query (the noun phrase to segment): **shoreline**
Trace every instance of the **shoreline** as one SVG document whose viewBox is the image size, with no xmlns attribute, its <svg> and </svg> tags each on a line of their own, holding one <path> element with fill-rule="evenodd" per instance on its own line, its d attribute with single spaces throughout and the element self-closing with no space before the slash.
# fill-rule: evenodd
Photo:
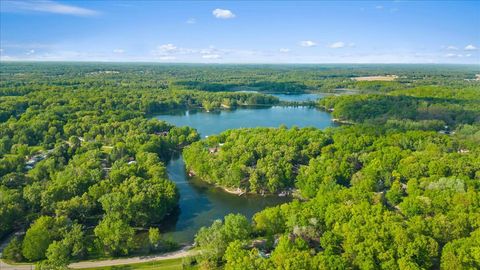
<svg viewBox="0 0 480 270">
<path fill-rule="evenodd" d="M 245 194 L 249 194 L 247 192 L 239 188 L 234 189 L 220 186 L 218 185 L 216 185 L 214 186 L 220 188 L 224 191 L 230 194 L 241 196 Z"/>
<path fill-rule="evenodd" d="M 193 170 L 187 169 L 187 174 L 188 178 L 196 177 L 196 178 L 204 184 L 220 189 L 224 192 L 234 195 L 240 196 L 244 195 L 248 195 L 265 197 L 269 196 L 282 197 L 289 197 L 293 198 L 297 196 L 294 195 L 299 191 L 297 189 L 293 188 L 287 189 L 289 190 L 283 190 L 277 193 L 266 193 L 260 194 L 262 193 L 249 192 L 240 188 L 234 188 L 226 187 L 213 183 L 206 181 L 201 178 L 196 176 L 195 172 Z"/>
<path fill-rule="evenodd" d="M 343 124 L 348 125 L 353 125 L 356 123 L 347 120 L 343 120 L 335 118 L 332 118 L 331 121 L 335 123 Z"/>
</svg>

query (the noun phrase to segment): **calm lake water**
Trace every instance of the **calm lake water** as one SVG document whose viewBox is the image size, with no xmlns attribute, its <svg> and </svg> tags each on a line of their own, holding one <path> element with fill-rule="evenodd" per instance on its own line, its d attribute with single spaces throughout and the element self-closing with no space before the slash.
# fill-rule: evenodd
<svg viewBox="0 0 480 270">
<path fill-rule="evenodd" d="M 278 97 L 280 100 L 285 101 L 292 101 L 296 102 L 309 101 L 315 101 L 318 99 L 325 97 L 328 94 L 320 93 L 312 94 L 314 93 L 310 94 L 271 94 L 274 96 Z"/>
<path fill-rule="evenodd" d="M 269 206 L 273 206 L 290 200 L 289 198 L 274 196 L 265 197 L 252 195 L 244 196 L 239 196 L 227 193 L 218 188 L 210 186 L 196 179 L 189 179 L 186 174 L 185 165 L 181 155 L 171 159 L 167 166 L 169 178 L 176 183 L 180 193 L 179 210 L 162 229 L 164 236 L 180 243 L 191 243 L 197 230 L 203 226 L 209 226 L 216 219 L 220 219 L 230 213 L 240 213 L 250 218 L 255 213 Z M 189 126 L 197 129 L 202 137 L 220 133 L 228 129 L 247 127 L 277 127 L 283 124 L 289 127 L 295 126 L 302 127 L 312 126 L 319 128 L 325 128 L 331 126 L 331 118 L 329 114 L 314 108 L 300 107 L 272 107 L 259 109 L 239 109 L 231 111 L 208 112 L 200 111 L 189 111 L 172 114 L 155 116 L 155 118 L 166 121 L 177 126 Z M 299 101 L 315 98 L 309 94 L 303 95 L 288 95 L 278 98 Z"/>
</svg>

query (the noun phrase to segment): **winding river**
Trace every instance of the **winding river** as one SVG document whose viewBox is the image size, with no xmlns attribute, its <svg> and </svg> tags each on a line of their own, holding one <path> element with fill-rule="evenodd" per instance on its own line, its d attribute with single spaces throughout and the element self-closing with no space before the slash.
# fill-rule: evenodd
<svg viewBox="0 0 480 270">
<path fill-rule="evenodd" d="M 255 213 L 269 206 L 273 206 L 291 200 L 285 197 L 271 196 L 264 197 L 252 195 L 244 196 L 239 196 L 227 193 L 220 189 L 208 185 L 197 179 L 189 179 L 186 174 L 185 165 L 180 155 L 171 159 L 167 165 L 168 177 L 176 183 L 180 193 L 179 210 L 161 229 L 165 238 L 170 238 L 179 243 L 191 243 L 197 230 L 203 226 L 209 226 L 215 219 L 219 219 L 230 213 L 240 213 L 250 218 Z M 208 112 L 200 111 L 185 111 L 177 113 L 158 115 L 154 118 L 166 121 L 177 126 L 189 126 L 197 129 L 202 137 L 220 133 L 228 129 L 252 127 L 277 127 L 281 125 L 304 127 L 311 126 L 323 129 L 332 125 L 330 114 L 313 108 L 305 107 L 275 107 L 256 109 L 239 109 L 231 111 Z M 315 100 L 324 96 L 313 94 L 289 95 L 275 95 L 282 100 L 297 101 Z"/>
</svg>

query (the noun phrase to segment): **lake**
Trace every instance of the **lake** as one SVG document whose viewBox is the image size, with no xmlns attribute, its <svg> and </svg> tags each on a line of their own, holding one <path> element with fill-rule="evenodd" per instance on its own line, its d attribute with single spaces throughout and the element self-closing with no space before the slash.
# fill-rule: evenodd
<svg viewBox="0 0 480 270">
<path fill-rule="evenodd" d="M 176 183 L 180 194 L 179 211 L 169 219 L 168 223 L 161 229 L 164 236 L 180 243 L 191 243 L 197 230 L 203 226 L 209 226 L 216 219 L 220 219 L 230 213 L 240 213 L 250 218 L 255 213 L 267 207 L 277 205 L 289 201 L 290 198 L 274 196 L 268 196 L 264 197 L 255 195 L 239 196 L 227 193 L 220 189 L 206 184 L 198 179 L 188 179 L 182 157 L 179 155 L 168 162 L 167 167 L 169 178 Z M 202 137 L 220 133 L 228 129 L 254 127 L 277 127 L 281 125 L 304 127 L 312 126 L 323 129 L 332 125 L 331 118 L 328 113 L 309 107 L 275 107 L 256 109 L 248 108 L 229 111 L 224 110 L 215 112 L 195 111 L 186 111 L 155 116 L 155 118 L 166 121 L 177 126 L 189 126 L 197 129 Z M 287 97 L 278 96 L 283 100 L 288 99 L 298 101 L 316 99 L 310 94 L 303 95 L 286 95 Z"/>
<path fill-rule="evenodd" d="M 332 95 L 333 94 L 323 93 L 312 93 L 308 94 L 270 94 L 278 98 L 282 101 L 298 102 L 309 101 L 315 101 L 328 95 Z"/>
</svg>

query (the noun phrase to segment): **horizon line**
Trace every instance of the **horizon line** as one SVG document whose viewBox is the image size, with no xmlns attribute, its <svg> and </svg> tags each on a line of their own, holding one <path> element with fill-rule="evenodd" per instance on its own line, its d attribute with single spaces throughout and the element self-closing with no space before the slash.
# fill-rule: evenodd
<svg viewBox="0 0 480 270">
<path fill-rule="evenodd" d="M 117 63 L 128 63 L 132 64 L 136 63 L 155 64 L 187 64 L 192 65 L 196 64 L 201 65 L 453 65 L 480 66 L 480 62 L 478 63 L 472 63 L 438 62 L 434 63 L 430 62 L 412 62 L 408 63 L 402 62 L 380 62 L 376 63 L 368 62 L 354 62 L 350 63 L 340 62 L 299 62 L 295 63 L 289 62 L 170 62 L 148 61 L 113 61 L 91 60 L 21 60 L 17 59 L 13 60 L 4 60 L 0 59 L 0 63 L 70 63 L 108 63 L 112 64 Z"/>
</svg>

